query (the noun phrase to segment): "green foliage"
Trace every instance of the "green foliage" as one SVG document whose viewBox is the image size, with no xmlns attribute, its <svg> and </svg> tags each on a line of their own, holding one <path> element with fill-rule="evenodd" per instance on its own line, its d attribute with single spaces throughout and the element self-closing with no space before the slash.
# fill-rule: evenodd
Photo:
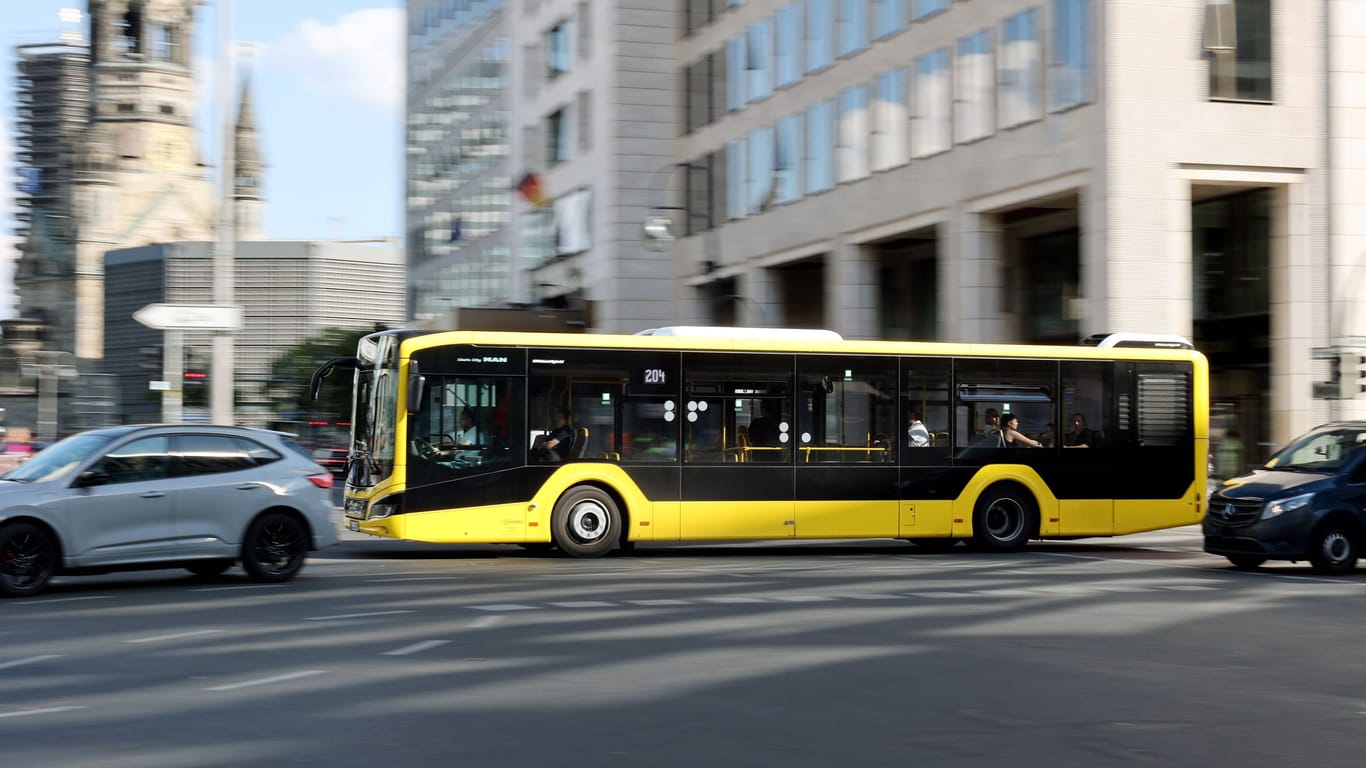
<svg viewBox="0 0 1366 768">
<path fill-rule="evenodd" d="M 352 385 L 350 371 L 338 371 L 324 381 L 316 401 L 309 400 L 309 384 L 313 373 L 321 364 L 332 358 L 355 356 L 359 339 L 384 327 L 377 324 L 372 330 L 327 329 L 283 353 L 271 363 L 271 389 L 276 401 L 276 414 L 294 413 L 300 420 L 349 420 L 351 416 Z"/>
</svg>

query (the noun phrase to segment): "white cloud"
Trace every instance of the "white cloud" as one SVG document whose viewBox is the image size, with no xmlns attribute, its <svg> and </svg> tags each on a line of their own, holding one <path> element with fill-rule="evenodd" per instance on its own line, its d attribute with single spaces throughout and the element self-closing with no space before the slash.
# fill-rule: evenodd
<svg viewBox="0 0 1366 768">
<path fill-rule="evenodd" d="M 378 8 L 358 11 L 343 16 L 335 24 L 329 25 L 311 19 L 303 21 L 294 31 L 269 45 L 264 55 L 267 63 L 302 82 L 305 87 L 323 95 L 354 100 L 366 105 L 394 109 L 400 108 L 404 100 L 405 34 L 406 27 L 405 12 L 402 8 Z"/>
</svg>

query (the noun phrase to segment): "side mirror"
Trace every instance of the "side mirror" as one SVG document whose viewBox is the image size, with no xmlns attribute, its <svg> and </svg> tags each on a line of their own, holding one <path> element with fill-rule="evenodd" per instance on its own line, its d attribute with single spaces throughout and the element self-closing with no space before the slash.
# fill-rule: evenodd
<svg viewBox="0 0 1366 768">
<path fill-rule="evenodd" d="M 414 360 L 410 365 L 407 395 L 407 410 L 410 415 L 418 413 L 424 400 L 425 390 L 425 378 L 421 375 L 417 364 Z"/>
<path fill-rule="evenodd" d="M 103 470 L 97 469 L 88 469 L 80 474 L 74 484 L 77 487 L 91 487 L 108 484 L 112 479 L 109 473 Z"/>
</svg>

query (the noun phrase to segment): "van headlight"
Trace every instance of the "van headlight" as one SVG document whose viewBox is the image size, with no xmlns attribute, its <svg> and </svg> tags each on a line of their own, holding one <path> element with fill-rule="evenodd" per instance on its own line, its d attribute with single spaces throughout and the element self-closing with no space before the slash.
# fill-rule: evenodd
<svg viewBox="0 0 1366 768">
<path fill-rule="evenodd" d="M 1296 510 L 1309 505 L 1312 501 L 1314 493 L 1307 493 L 1283 499 L 1267 502 L 1261 515 L 1261 519 L 1272 519 L 1284 513 Z"/>
</svg>

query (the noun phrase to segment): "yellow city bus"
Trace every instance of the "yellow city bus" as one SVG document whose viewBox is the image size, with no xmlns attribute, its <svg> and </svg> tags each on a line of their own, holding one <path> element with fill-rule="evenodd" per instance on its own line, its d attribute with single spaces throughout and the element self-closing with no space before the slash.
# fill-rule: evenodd
<svg viewBox="0 0 1366 768">
<path fill-rule="evenodd" d="M 383 537 L 441 543 L 512 543 L 588 558 L 641 543 L 734 540 L 896 538 L 935 548 L 966 541 L 989 551 L 1019 551 L 1029 540 L 1108 536 L 1194 524 L 1202 520 L 1208 453 L 1208 374 L 1206 359 L 1181 337 L 1114 334 L 1090 338 L 1076 347 L 843 340 L 829 331 L 675 328 L 628 335 L 392 330 L 365 336 L 355 357 L 331 360 L 314 372 L 313 395 L 333 370 L 354 369 L 351 460 L 346 477 L 344 517 L 349 530 Z M 1025 438 L 1007 447 L 998 424 L 1004 422 Z"/>
</svg>

